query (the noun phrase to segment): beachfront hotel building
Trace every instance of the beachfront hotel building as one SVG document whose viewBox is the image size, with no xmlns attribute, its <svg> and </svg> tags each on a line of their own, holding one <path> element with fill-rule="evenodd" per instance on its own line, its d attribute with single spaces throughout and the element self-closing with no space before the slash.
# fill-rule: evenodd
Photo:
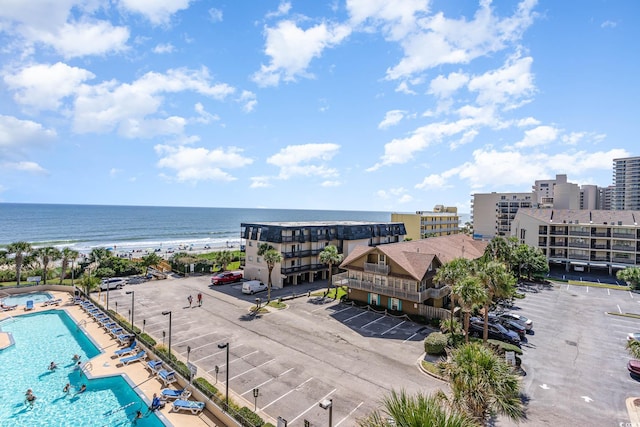
<svg viewBox="0 0 640 427">
<path fill-rule="evenodd" d="M 456 207 L 447 207 L 440 205 L 436 205 L 433 211 L 418 211 L 415 213 L 391 213 L 391 222 L 400 222 L 404 223 L 406 230 L 406 239 L 417 240 L 425 238 L 439 236 L 455 234 L 459 234 L 459 218 Z"/>
<path fill-rule="evenodd" d="M 348 286 L 348 299 L 368 304 L 377 309 L 386 309 L 409 314 L 420 315 L 430 318 L 447 318 L 449 312 L 446 308 L 450 303 L 450 288 L 439 283 L 434 283 L 433 279 L 440 266 L 457 258 L 477 259 L 483 255 L 488 242 L 478 241 L 465 234 L 457 234 L 376 246 L 356 246 L 339 266 L 346 271 L 333 276 L 333 284 L 339 286 Z"/>
<path fill-rule="evenodd" d="M 640 265 L 640 211 L 590 210 L 544 209 L 520 209 L 512 223 L 512 236 L 516 236 L 520 242 L 540 249 L 548 258 L 550 265 L 563 265 L 567 271 L 573 270 L 578 271 L 605 270 L 612 275 L 617 270 Z"/>
<path fill-rule="evenodd" d="M 640 157 L 630 157 L 626 158 L 613 159 L 614 167 L 613 173 L 614 189 L 612 209 L 617 210 L 640 210 Z"/>
<path fill-rule="evenodd" d="M 534 200 L 533 193 L 493 193 L 482 193 L 474 194 L 471 204 L 471 216 L 473 224 L 474 238 L 481 240 L 489 240 L 497 236 L 511 236 L 511 224 L 518 210 L 522 208 L 529 208 L 534 207 Z"/>
<path fill-rule="evenodd" d="M 267 243 L 282 254 L 283 262 L 274 266 L 271 276 L 273 288 L 281 288 L 285 286 L 328 279 L 328 266 L 319 261 L 319 255 L 326 246 L 333 245 L 337 247 L 339 253 L 345 257 L 358 246 L 373 247 L 384 244 L 401 242 L 406 234 L 404 223 L 397 222 L 380 223 L 352 221 L 313 221 L 309 222 L 279 222 L 241 223 L 241 237 L 245 250 L 244 278 L 252 280 L 258 280 L 264 283 L 268 283 L 268 268 L 262 257 L 257 255 L 260 244 Z"/>
</svg>

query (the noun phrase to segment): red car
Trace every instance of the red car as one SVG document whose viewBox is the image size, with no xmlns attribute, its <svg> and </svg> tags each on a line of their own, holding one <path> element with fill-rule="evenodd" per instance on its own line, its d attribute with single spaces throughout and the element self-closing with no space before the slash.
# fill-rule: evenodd
<svg viewBox="0 0 640 427">
<path fill-rule="evenodd" d="M 220 285 L 237 282 L 243 278 L 242 273 L 230 272 L 225 272 L 221 273 L 217 273 L 211 277 L 211 285 Z"/>
<path fill-rule="evenodd" d="M 640 377 L 640 360 L 629 360 L 627 367 L 629 372 L 632 374 Z"/>
</svg>

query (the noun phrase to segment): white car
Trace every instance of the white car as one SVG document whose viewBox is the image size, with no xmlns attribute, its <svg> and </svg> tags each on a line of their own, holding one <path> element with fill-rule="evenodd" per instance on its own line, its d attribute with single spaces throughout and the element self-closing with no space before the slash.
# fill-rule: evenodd
<svg viewBox="0 0 640 427">
<path fill-rule="evenodd" d="M 262 283 L 262 282 L 256 280 L 252 280 L 250 281 L 244 282 L 242 285 L 242 293 L 247 294 L 253 294 L 257 292 L 263 291 L 267 289 L 267 285 Z"/>
<path fill-rule="evenodd" d="M 640 341 L 640 332 L 632 332 L 627 335 L 627 340 L 630 341 Z"/>
<path fill-rule="evenodd" d="M 107 279 L 103 279 L 99 288 L 103 291 L 114 289 L 120 289 L 126 284 L 126 280 L 122 278 L 111 278 Z"/>
<path fill-rule="evenodd" d="M 532 320 L 529 319 L 524 316 L 509 312 L 511 313 L 504 313 L 499 315 L 501 318 L 510 320 L 515 321 L 523 325 L 527 331 L 528 331 L 532 330 L 533 324 Z"/>
</svg>

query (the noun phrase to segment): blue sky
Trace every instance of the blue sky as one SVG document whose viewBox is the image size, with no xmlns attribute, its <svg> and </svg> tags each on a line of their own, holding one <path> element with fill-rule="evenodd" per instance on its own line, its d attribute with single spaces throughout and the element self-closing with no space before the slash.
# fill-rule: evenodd
<svg viewBox="0 0 640 427">
<path fill-rule="evenodd" d="M 612 185 L 612 159 L 638 155 L 640 84 L 639 1 L 499 1 L 349 0 L 345 1 L 65 0 L 3 0 L 0 9 L 0 201 L 9 202 L 361 210 L 412 212 L 444 204 L 469 213 L 471 194 L 495 191 L 530 191 L 534 181 L 567 173 L 570 183 Z"/>
</svg>

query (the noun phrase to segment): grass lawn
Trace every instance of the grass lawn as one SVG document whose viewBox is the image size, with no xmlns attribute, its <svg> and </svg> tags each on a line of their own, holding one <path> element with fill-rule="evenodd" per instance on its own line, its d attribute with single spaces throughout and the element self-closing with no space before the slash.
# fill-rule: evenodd
<svg viewBox="0 0 640 427">
<path fill-rule="evenodd" d="M 286 308 L 287 305 L 285 303 L 279 302 L 276 300 L 268 303 L 269 308 L 270 307 L 273 307 L 277 309 L 282 309 Z"/>
<path fill-rule="evenodd" d="M 338 300 L 347 295 L 347 290 L 343 287 L 338 287 L 337 290 L 337 298 Z M 328 298 L 330 298 L 334 299 L 334 296 L 336 292 L 336 288 L 331 288 L 328 294 L 327 295 Z M 326 290 L 324 291 L 319 291 L 312 294 L 314 296 L 322 296 L 325 294 Z"/>
</svg>

